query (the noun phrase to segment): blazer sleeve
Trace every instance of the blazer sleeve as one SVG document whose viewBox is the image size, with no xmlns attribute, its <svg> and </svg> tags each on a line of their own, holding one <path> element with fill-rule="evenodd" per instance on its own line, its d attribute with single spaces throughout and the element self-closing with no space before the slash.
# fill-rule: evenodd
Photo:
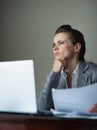
<svg viewBox="0 0 97 130">
<path fill-rule="evenodd" d="M 53 108 L 52 93 L 52 88 L 57 88 L 59 81 L 60 77 L 60 73 L 56 73 L 52 71 L 51 71 L 47 78 L 45 85 L 40 95 L 40 98 L 39 98 L 37 106 L 38 110 L 50 110 L 48 109 Z"/>
</svg>

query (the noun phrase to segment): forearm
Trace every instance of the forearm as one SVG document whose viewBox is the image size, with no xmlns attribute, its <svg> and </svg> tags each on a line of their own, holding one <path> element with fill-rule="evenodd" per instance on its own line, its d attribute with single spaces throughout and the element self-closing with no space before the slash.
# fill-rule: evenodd
<svg viewBox="0 0 97 130">
<path fill-rule="evenodd" d="M 51 72 L 48 77 L 45 85 L 42 92 L 41 93 L 38 103 L 38 110 L 44 110 L 42 109 L 46 110 L 51 109 L 49 108 L 53 107 L 52 94 L 51 90 L 53 89 L 51 88 L 57 88 L 59 81 L 60 77 L 60 73 L 56 73 L 52 71 Z"/>
</svg>

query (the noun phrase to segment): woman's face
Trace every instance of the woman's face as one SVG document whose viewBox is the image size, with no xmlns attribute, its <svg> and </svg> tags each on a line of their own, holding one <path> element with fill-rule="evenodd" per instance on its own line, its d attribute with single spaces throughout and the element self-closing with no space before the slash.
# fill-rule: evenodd
<svg viewBox="0 0 97 130">
<path fill-rule="evenodd" d="M 67 33 L 61 32 L 63 33 L 59 33 L 54 36 L 53 45 L 53 51 L 55 59 L 62 60 L 69 59 L 73 57 L 75 53 L 74 50 L 74 45 L 73 45 L 71 40 L 70 39 L 70 35 L 71 34 Z"/>
</svg>

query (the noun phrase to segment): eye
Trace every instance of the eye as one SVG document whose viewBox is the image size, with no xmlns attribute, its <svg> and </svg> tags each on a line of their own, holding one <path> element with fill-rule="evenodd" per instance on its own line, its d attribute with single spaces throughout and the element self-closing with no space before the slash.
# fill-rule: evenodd
<svg viewBox="0 0 97 130">
<path fill-rule="evenodd" d="M 55 47 L 55 43 L 53 43 L 52 47 L 54 48 Z"/>
<path fill-rule="evenodd" d="M 64 41 L 59 41 L 58 43 L 59 45 L 64 44 Z"/>
</svg>

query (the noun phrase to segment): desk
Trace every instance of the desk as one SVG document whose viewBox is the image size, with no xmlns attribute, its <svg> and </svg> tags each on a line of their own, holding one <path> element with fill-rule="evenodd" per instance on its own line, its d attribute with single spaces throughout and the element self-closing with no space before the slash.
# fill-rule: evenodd
<svg viewBox="0 0 97 130">
<path fill-rule="evenodd" d="M 70 119 L 55 117 L 48 117 L 34 116 L 14 115 L 0 115 L 0 130 L 97 130 L 97 120 L 83 119 L 72 119 L 68 118 Z"/>
</svg>

